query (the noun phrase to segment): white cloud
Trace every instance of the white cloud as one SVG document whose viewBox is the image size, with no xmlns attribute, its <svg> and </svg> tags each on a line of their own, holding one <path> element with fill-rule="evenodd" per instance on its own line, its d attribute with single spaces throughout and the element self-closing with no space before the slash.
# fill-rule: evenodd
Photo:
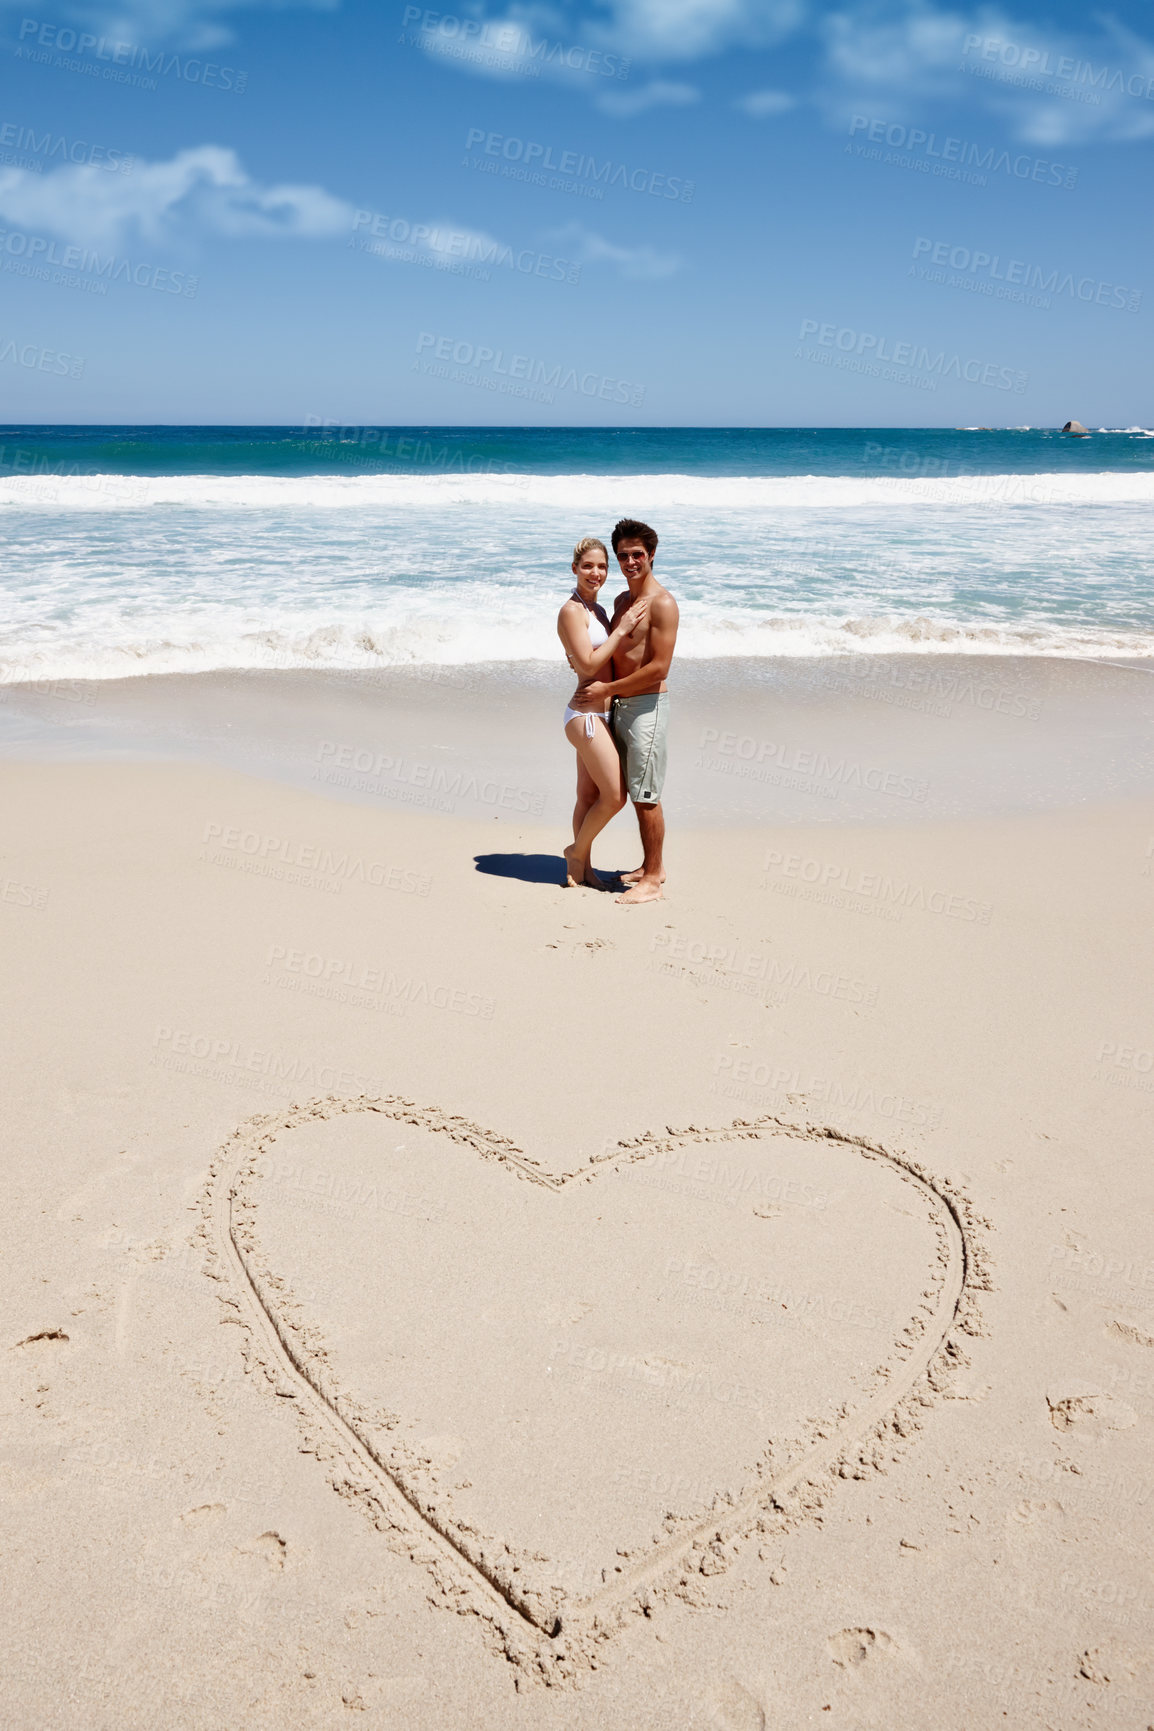
<svg viewBox="0 0 1154 1731">
<path fill-rule="evenodd" d="M 635 89 L 610 90 L 598 97 L 597 107 L 617 118 L 631 119 L 660 106 L 688 106 L 701 101 L 701 92 L 691 85 L 660 80 L 656 80 Z"/>
<path fill-rule="evenodd" d="M 655 61 L 694 60 L 735 47 L 766 47 L 778 42 L 801 26 L 807 9 L 805 0 L 608 0 L 609 20 L 601 29 L 622 51 L 638 58 Z"/>
<path fill-rule="evenodd" d="M 293 8 L 328 11 L 337 9 L 341 0 L 73 0 L 59 8 L 55 22 L 88 30 L 118 41 L 139 44 L 175 43 L 202 51 L 234 42 L 236 34 L 228 15 L 241 10 L 252 12 L 275 12 Z M 0 8 L 28 15 L 32 10 L 25 0 L 0 0 Z"/>
<path fill-rule="evenodd" d="M 557 9 L 541 5 L 524 5 L 495 16 L 465 16 L 451 12 L 430 14 L 435 21 L 431 29 L 420 25 L 415 33 L 425 53 L 441 65 L 476 76 L 503 81 L 520 81 L 527 89 L 545 79 L 595 93 L 616 82 L 624 57 L 603 39 Z"/>
<path fill-rule="evenodd" d="M 940 73 L 958 73 L 964 36 L 972 27 L 962 13 L 938 12 L 921 0 L 899 0 L 896 5 L 883 0 L 868 0 L 865 5 L 828 14 L 821 26 L 830 69 L 846 81 L 860 85 L 881 87 L 908 86 L 923 92 L 933 88 Z"/>
<path fill-rule="evenodd" d="M 468 74 L 499 79 L 551 79 L 588 92 L 608 112 L 643 112 L 643 107 L 628 108 L 628 94 L 616 87 L 628 77 L 631 62 L 659 63 L 697 60 L 736 47 L 769 47 L 800 28 L 810 0 L 602 0 L 596 19 L 570 0 L 548 5 L 547 0 L 513 3 L 501 14 L 442 13 L 431 30 L 420 30 L 420 42 L 429 56 Z"/>
<path fill-rule="evenodd" d="M 361 227 L 359 236 L 367 252 L 386 259 L 403 259 L 407 253 L 418 252 L 482 263 L 492 262 L 498 255 L 509 255 L 511 248 L 484 231 L 477 231 L 444 218 L 426 222 L 395 218 L 386 224 L 383 233 L 375 234 L 371 226 Z"/>
<path fill-rule="evenodd" d="M 948 101 L 966 107 L 984 107 L 1018 140 L 1050 148 L 1098 139 L 1135 140 L 1154 135 L 1154 104 L 1143 98 L 1147 82 L 1154 79 L 1154 47 L 1114 20 L 1098 17 L 1099 33 L 1094 36 L 1011 17 L 990 7 L 973 12 L 936 10 L 929 0 L 868 0 L 827 15 L 821 26 L 826 58 L 817 99 L 830 120 L 840 125 L 855 111 L 897 121 L 925 112 L 931 103 Z"/>
<path fill-rule="evenodd" d="M 180 151 L 169 161 L 147 162 L 137 158 L 132 176 L 110 175 L 99 167 L 67 165 L 45 174 L 19 169 L 0 169 L 0 212 L 8 222 L 30 230 L 46 230 L 80 245 L 121 244 L 137 239 L 163 242 L 206 231 L 241 237 L 315 238 L 349 231 L 353 208 L 316 185 L 265 185 L 250 177 L 233 150 L 211 144 Z"/>
<path fill-rule="evenodd" d="M 752 92 L 736 99 L 734 105 L 755 119 L 767 118 L 788 112 L 798 106 L 798 99 L 788 93 L 771 89 Z"/>
<path fill-rule="evenodd" d="M 657 280 L 667 278 L 681 270 L 683 262 L 679 255 L 661 252 L 650 246 L 619 246 L 574 221 L 553 233 L 551 237 L 564 244 L 582 265 L 606 264 L 615 268 L 620 276 L 629 280 Z"/>
</svg>

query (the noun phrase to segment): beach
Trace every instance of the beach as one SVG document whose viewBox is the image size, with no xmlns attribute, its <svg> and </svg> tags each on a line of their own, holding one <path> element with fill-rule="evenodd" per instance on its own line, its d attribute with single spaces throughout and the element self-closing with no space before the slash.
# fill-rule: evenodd
<svg viewBox="0 0 1154 1731">
<path fill-rule="evenodd" d="M 558 722 L 566 684 L 554 664 L 210 671 L 87 681 L 59 667 L 2 690 L 8 1195 L 21 1226 L 6 1257 L 5 1490 L 14 1580 L 5 1630 L 8 1711 L 15 1724 L 332 1726 L 352 1711 L 405 1727 L 526 1726 L 1145 1726 L 1153 1684 L 1150 1443 L 1154 1381 L 1149 1135 L 1154 1079 L 1149 940 L 1154 844 L 1149 674 L 1141 659 L 937 653 L 682 661 L 675 669 L 666 901 L 633 909 L 559 881 L 573 765 Z M 636 828 L 626 810 L 594 851 L 603 869 L 636 865 Z"/>
<path fill-rule="evenodd" d="M 1154 1731 L 1154 423 L 1142 359 L 1150 353 L 1154 38 L 1094 7 L 936 8 L 930 0 L 611 0 L 395 10 L 348 0 L 71 0 L 0 29 L 12 96 L 0 121 L 0 1173 L 6 1232 L 0 1267 L 0 1731 L 1126 1731 Z"/>
</svg>

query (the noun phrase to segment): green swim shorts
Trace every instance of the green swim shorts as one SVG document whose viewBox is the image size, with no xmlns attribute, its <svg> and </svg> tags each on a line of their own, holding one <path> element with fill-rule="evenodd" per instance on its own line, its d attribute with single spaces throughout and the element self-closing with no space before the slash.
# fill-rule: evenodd
<svg viewBox="0 0 1154 1731">
<path fill-rule="evenodd" d="M 666 772 L 667 749 L 666 745 L 669 693 L 663 692 L 612 699 L 612 731 L 621 758 L 629 798 L 636 804 L 652 804 L 660 801 Z"/>
</svg>

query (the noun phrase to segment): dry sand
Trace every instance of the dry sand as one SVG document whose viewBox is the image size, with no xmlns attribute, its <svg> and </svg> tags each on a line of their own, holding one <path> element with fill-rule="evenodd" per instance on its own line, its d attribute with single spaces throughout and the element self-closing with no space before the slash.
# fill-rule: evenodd
<svg viewBox="0 0 1154 1731">
<path fill-rule="evenodd" d="M 501 785 L 542 789 L 542 809 L 424 809 L 360 786 L 286 786 L 282 729 L 273 779 L 211 762 L 10 761 L 2 767 L 7 1239 L 4 1306 L 5 1722 L 20 1727 L 330 1727 L 365 1721 L 409 1727 L 943 1727 L 943 1731 L 1154 1725 L 1154 1246 L 1152 1236 L 1154 798 L 1134 781 L 1136 679 L 1081 729 L 1051 675 L 1040 717 L 961 705 L 951 717 L 853 697 L 860 758 L 899 776 L 936 761 L 941 806 L 875 790 L 888 821 L 810 789 L 807 822 L 782 821 L 780 780 L 730 828 L 674 825 L 667 902 L 636 910 L 553 884 L 567 763 L 524 755 Z M 1064 742 L 1077 736 L 1081 779 L 1110 759 L 1131 775 L 1059 798 Z M 468 706 L 421 692 L 426 739 L 445 749 Z M 949 819 L 997 761 L 1007 809 Z M 1028 759 L 1051 776 L 1043 811 L 1010 797 Z M 634 864 L 627 813 L 604 841 L 604 863 Z M 770 725 L 755 692 L 731 732 L 757 740 Z M 733 775 L 701 764 L 694 784 L 716 801 Z"/>
</svg>

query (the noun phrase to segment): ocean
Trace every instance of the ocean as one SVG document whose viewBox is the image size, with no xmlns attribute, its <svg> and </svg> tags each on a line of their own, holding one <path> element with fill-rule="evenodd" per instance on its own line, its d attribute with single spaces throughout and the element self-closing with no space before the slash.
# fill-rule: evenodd
<svg viewBox="0 0 1154 1731">
<path fill-rule="evenodd" d="M 0 591 L 0 683 L 239 669 L 354 669 L 557 660 L 556 611 L 570 588 L 570 547 L 583 534 L 608 534 L 621 514 L 648 519 L 662 538 L 655 568 L 681 602 L 680 656 L 695 659 L 927 653 L 1154 658 L 1154 431 L 1100 428 L 1079 439 L 1047 429 L 581 429 L 386 427 L 10 427 L 0 428 L 0 511 L 5 553 Z"/>
</svg>

